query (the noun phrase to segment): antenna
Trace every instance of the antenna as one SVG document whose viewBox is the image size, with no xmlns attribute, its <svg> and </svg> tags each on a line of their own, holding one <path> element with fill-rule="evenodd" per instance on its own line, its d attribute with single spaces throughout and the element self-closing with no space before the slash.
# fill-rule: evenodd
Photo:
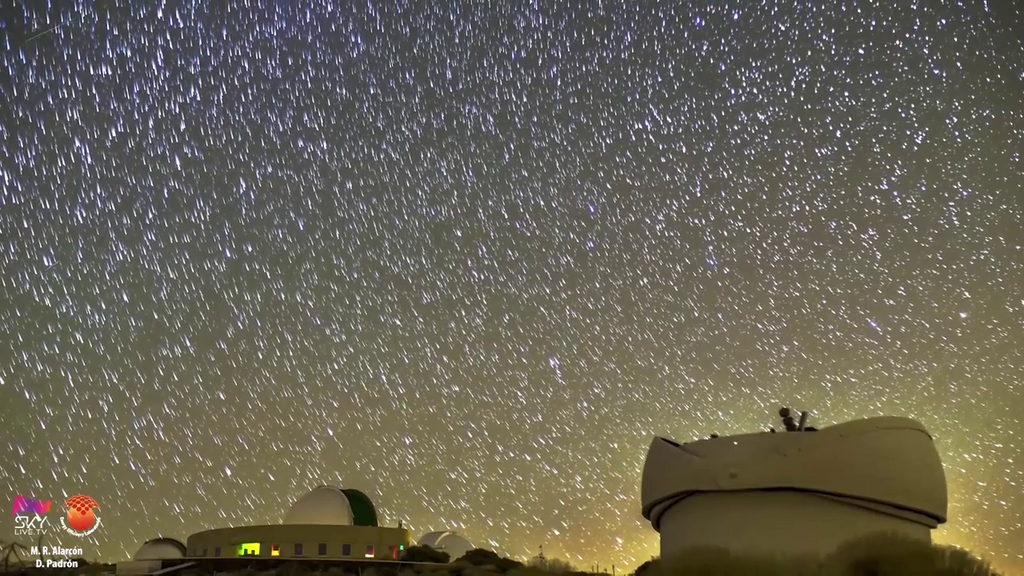
<svg viewBox="0 0 1024 576">
<path fill-rule="evenodd" d="M 795 432 L 799 430 L 798 424 L 792 415 L 792 411 L 789 407 L 784 407 L 779 410 L 779 416 L 782 418 L 783 424 L 787 432 Z"/>
</svg>

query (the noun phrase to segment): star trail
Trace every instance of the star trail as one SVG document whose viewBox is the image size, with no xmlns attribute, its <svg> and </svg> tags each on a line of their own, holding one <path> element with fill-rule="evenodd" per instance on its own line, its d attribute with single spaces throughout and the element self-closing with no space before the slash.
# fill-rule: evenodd
<svg viewBox="0 0 1024 576">
<path fill-rule="evenodd" d="M 1024 20 L 1016 2 L 678 2 L 191 1 L 102 1 L 5 3 L 3 14 L 3 154 L 0 160 L 0 457 L 6 494 L 58 499 L 80 493 L 96 499 L 103 525 L 82 544 L 90 558 L 127 559 L 144 540 L 229 525 L 279 522 L 291 501 L 320 483 L 338 484 L 370 493 L 388 526 L 402 521 L 414 533 L 455 528 L 479 545 L 524 559 L 543 549 L 576 564 L 630 569 L 658 552 L 657 535 L 640 516 L 639 472 L 652 434 L 681 439 L 764 429 L 782 404 L 813 411 L 816 426 L 880 414 L 916 417 L 935 433 L 950 485 L 950 521 L 936 539 L 968 548 L 1007 570 L 1024 570 Z"/>
</svg>

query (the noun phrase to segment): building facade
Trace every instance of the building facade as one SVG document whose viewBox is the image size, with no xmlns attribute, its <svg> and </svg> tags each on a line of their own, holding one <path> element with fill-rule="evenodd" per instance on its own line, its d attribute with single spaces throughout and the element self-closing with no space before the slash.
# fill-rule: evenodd
<svg viewBox="0 0 1024 576">
<path fill-rule="evenodd" d="M 274 557 L 340 559 L 347 558 L 398 559 L 403 551 L 411 542 L 410 532 L 401 528 L 385 528 L 379 526 L 376 510 L 368 496 L 357 490 L 340 488 L 333 486 L 319 486 L 294 502 L 279 525 L 263 525 L 231 527 L 208 530 L 191 535 L 186 542 L 187 557 Z"/>
<path fill-rule="evenodd" d="M 118 563 L 117 572 L 124 575 L 152 573 L 167 563 L 179 566 L 192 561 L 206 565 L 236 564 L 249 560 L 265 560 L 272 564 L 276 560 L 339 561 L 397 561 L 412 541 L 410 532 L 400 527 L 392 528 L 379 526 L 376 510 L 371 500 L 361 491 L 321 485 L 298 499 L 285 514 L 281 524 L 226 527 L 191 534 L 184 543 L 168 538 L 158 538 L 144 543 L 130 562 Z"/>
<path fill-rule="evenodd" d="M 282 524 L 233 527 L 203 531 L 189 536 L 186 545 L 188 557 L 240 557 L 244 556 L 336 559 L 357 558 L 398 559 L 405 548 L 411 544 L 411 534 L 402 528 L 386 528 L 367 526 Z"/>
</svg>

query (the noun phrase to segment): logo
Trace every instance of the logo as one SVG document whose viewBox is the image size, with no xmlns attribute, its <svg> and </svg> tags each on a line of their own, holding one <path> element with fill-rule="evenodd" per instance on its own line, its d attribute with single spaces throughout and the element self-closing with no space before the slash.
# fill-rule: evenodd
<svg viewBox="0 0 1024 576">
<path fill-rule="evenodd" d="M 18 494 L 13 501 L 11 515 L 15 521 L 14 535 L 19 536 L 38 536 L 44 533 L 47 527 L 47 520 L 46 516 L 51 510 L 51 501 L 37 501 Z"/>
<path fill-rule="evenodd" d="M 62 520 L 65 530 L 70 534 L 81 537 L 90 536 L 100 525 L 100 518 L 96 516 L 94 510 L 99 508 L 97 502 L 88 496 L 77 495 L 66 500 L 67 515 Z"/>
</svg>

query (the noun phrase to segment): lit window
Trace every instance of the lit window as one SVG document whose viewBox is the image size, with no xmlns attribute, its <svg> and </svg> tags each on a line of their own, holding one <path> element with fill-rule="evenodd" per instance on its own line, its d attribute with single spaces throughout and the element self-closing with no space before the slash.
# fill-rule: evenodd
<svg viewBox="0 0 1024 576">
<path fill-rule="evenodd" d="M 343 544 L 342 547 L 342 556 L 346 557 L 350 557 L 352 553 L 351 548 L 351 544 Z"/>
<path fill-rule="evenodd" d="M 405 546 L 400 544 L 399 549 L 403 551 L 405 550 Z"/>
<path fill-rule="evenodd" d="M 239 546 L 238 551 L 238 556 L 258 556 L 260 553 L 260 543 L 244 543 Z"/>
<path fill-rule="evenodd" d="M 295 543 L 294 546 L 294 556 L 302 556 L 303 554 L 303 544 L 301 543 Z"/>
<path fill-rule="evenodd" d="M 318 555 L 321 556 L 326 556 L 327 554 L 327 544 L 325 543 L 319 543 L 318 546 Z"/>
<path fill-rule="evenodd" d="M 374 545 L 370 544 L 372 545 L 368 545 L 367 544 L 365 557 L 368 558 L 374 558 L 375 554 L 375 549 Z"/>
<path fill-rule="evenodd" d="M 278 544 L 272 544 L 271 549 L 271 556 L 280 556 L 280 545 Z"/>
</svg>

